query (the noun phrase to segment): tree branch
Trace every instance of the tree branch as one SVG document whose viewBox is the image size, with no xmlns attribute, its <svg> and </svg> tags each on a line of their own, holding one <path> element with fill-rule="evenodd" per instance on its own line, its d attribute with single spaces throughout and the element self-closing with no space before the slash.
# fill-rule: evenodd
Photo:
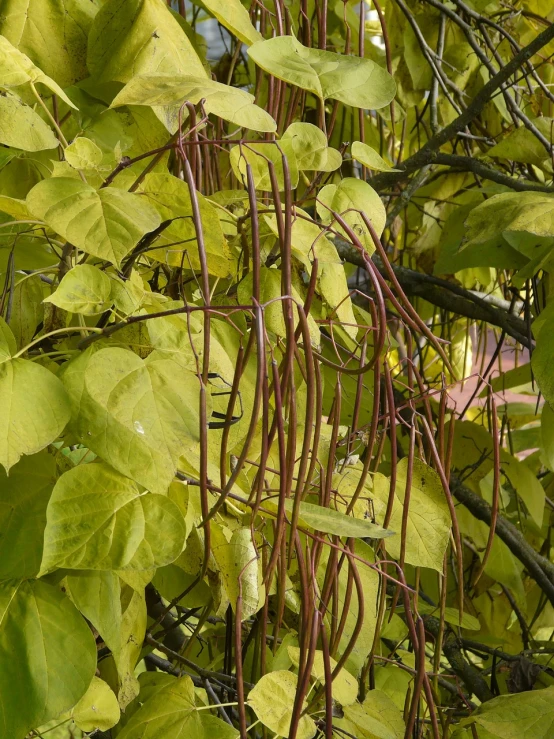
<svg viewBox="0 0 554 739">
<path fill-rule="evenodd" d="M 448 281 L 400 266 L 391 265 L 396 277 L 407 296 L 420 297 L 436 306 L 465 317 L 478 321 L 484 321 L 499 328 L 527 348 L 531 348 L 527 332 L 527 326 L 524 320 L 506 310 L 499 308 L 497 298 L 489 298 Z M 344 260 L 359 267 L 365 266 L 362 256 L 359 251 L 343 239 L 335 238 L 334 242 L 340 257 Z M 379 258 L 374 256 L 373 261 L 385 279 L 389 279 L 387 272 Z"/>
<path fill-rule="evenodd" d="M 527 46 L 522 49 L 501 69 L 491 78 L 475 96 L 465 110 L 448 125 L 432 137 L 421 149 L 398 166 L 401 172 L 386 172 L 376 175 L 369 180 L 370 184 L 376 189 L 382 189 L 393 185 L 400 180 L 405 179 L 407 174 L 435 161 L 440 148 L 455 136 L 477 117 L 496 91 L 536 53 L 554 38 L 554 24 L 550 24 L 544 31 L 533 39 Z"/>
<path fill-rule="evenodd" d="M 530 576 L 539 586 L 547 597 L 550 603 L 554 606 L 554 565 L 550 560 L 536 552 L 533 548 L 525 539 L 521 533 L 512 523 L 499 514 L 496 523 L 495 532 L 508 547 L 512 553 L 525 567 Z M 474 517 L 486 523 L 490 526 L 492 518 L 490 505 L 481 497 L 463 484 L 455 475 L 451 475 L 450 484 L 452 495 L 470 511 Z"/>
</svg>

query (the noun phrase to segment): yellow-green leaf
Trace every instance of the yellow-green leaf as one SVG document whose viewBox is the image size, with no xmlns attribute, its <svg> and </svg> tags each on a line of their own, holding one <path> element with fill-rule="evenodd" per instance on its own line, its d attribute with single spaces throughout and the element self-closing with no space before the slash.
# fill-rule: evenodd
<svg viewBox="0 0 554 739">
<path fill-rule="evenodd" d="M 69 399 L 59 379 L 47 369 L 34 362 L 18 358 L 10 358 L 15 352 L 15 338 L 4 320 L 0 317 L 0 396 L 2 400 L 2 409 L 0 413 L 0 462 L 7 471 L 24 455 L 34 454 L 56 439 L 65 427 L 70 417 L 70 408 Z"/>
<path fill-rule="evenodd" d="M 339 168 L 342 163 L 342 157 L 339 151 L 328 146 L 326 134 L 314 125 L 309 123 L 297 122 L 290 125 L 285 132 L 281 140 L 290 140 L 297 160 L 298 170 L 309 170 L 331 172 Z"/>
<path fill-rule="evenodd" d="M 254 104 L 254 96 L 244 90 L 226 85 L 204 77 L 193 77 L 188 74 L 174 75 L 150 74 L 152 75 L 137 75 L 130 80 L 112 102 L 111 108 L 126 105 L 137 105 L 154 107 L 159 118 L 161 109 L 167 109 L 162 120 L 172 134 L 177 130 L 179 110 L 185 100 L 197 105 L 202 99 L 205 111 L 244 128 L 261 132 L 274 132 L 277 128 L 274 119 L 262 108 Z"/>
<path fill-rule="evenodd" d="M 358 682 L 347 670 L 343 668 L 334 679 L 332 683 L 332 689 L 333 699 L 343 706 L 348 706 L 356 701 L 358 692 Z M 325 684 L 325 668 L 324 655 L 322 651 L 316 650 L 313 663 L 311 670 L 311 676 L 323 685 Z M 288 647 L 288 654 L 293 664 L 298 668 L 300 659 L 300 649 L 297 647 Z M 333 658 L 329 658 L 331 672 L 335 669 L 337 662 Z"/>
<path fill-rule="evenodd" d="M 54 149 L 58 147 L 59 143 L 52 130 L 34 110 L 23 102 L 18 96 L 10 92 L 6 92 L 0 96 L 0 144 L 30 152 Z"/>
<path fill-rule="evenodd" d="M 414 459 L 407 528 L 405 558 L 407 563 L 415 566 L 428 567 L 442 572 L 444 554 L 449 541 L 451 521 L 448 507 L 438 474 L 419 459 Z M 403 458 L 398 462 L 394 502 L 390 525 L 399 535 L 387 541 L 387 550 L 395 558 L 400 557 L 400 533 L 402 529 L 402 519 L 406 488 L 407 470 L 407 459 Z M 389 480 L 381 475 L 375 475 L 374 486 L 376 514 L 378 519 L 383 517 L 389 494 Z"/>
<path fill-rule="evenodd" d="M 43 574 L 56 568 L 112 570 L 146 570 L 168 564 L 176 559 L 182 551 L 186 534 L 183 517 L 177 506 L 166 495 L 152 494 L 141 494 L 136 484 L 102 462 L 76 466 L 61 476 L 55 486 L 47 508 L 47 522 L 44 538 L 44 550 L 41 568 Z"/>
<path fill-rule="evenodd" d="M 86 622 L 66 595 L 58 588 L 39 580 L 18 581 L 8 580 L 0 583 L 0 662 L 2 666 L 0 673 L 0 721 L 4 737 L 14 739 L 26 736 L 30 729 L 43 724 L 73 707 L 85 693 L 93 677 L 96 666 L 96 647 L 93 635 Z"/>
<path fill-rule="evenodd" d="M 203 65 L 186 34 L 163 0 L 106 0 L 97 14 L 89 34 L 87 62 L 90 73 L 100 82 L 120 81 L 127 82 L 137 74 L 161 73 L 168 74 L 185 73 L 200 77 L 208 76 Z"/>
<path fill-rule="evenodd" d="M 44 299 L 44 302 L 48 302 L 70 312 L 88 315 L 95 315 L 104 311 L 110 306 L 111 280 L 103 271 L 92 265 L 77 265 L 64 275 L 58 287 L 53 294 Z"/>
<path fill-rule="evenodd" d="M 72 717 L 76 725 L 84 732 L 91 732 L 96 730 L 107 731 L 118 723 L 120 716 L 120 709 L 117 698 L 106 682 L 95 676 L 92 681 L 87 691 L 77 704 L 72 711 Z"/>
<path fill-rule="evenodd" d="M 390 172 L 397 172 L 398 170 L 393 168 L 380 156 L 378 152 L 366 144 L 358 141 L 357 141 L 352 144 L 351 149 L 352 157 L 366 167 L 375 171 Z"/>
<path fill-rule="evenodd" d="M 240 0 L 225 0 L 225 3 L 220 0 L 203 0 L 203 4 L 212 15 L 228 30 L 242 42 L 249 45 L 261 40 L 262 36 L 254 27 L 251 22 L 249 14 L 246 8 L 241 4 Z"/>
<path fill-rule="evenodd" d="M 327 224 L 334 222 L 333 211 L 341 216 L 346 223 L 356 235 L 369 255 L 375 251 L 374 243 L 368 228 L 361 215 L 361 211 L 367 216 L 378 236 L 380 236 L 385 226 L 386 218 L 386 212 L 379 196 L 371 186 L 362 180 L 354 178 L 345 178 L 337 185 L 332 184 L 324 186 L 318 195 L 317 210 L 323 222 Z M 347 239 L 350 239 L 344 229 L 335 223 L 336 230 Z"/>
<path fill-rule="evenodd" d="M 66 366 L 63 376 L 63 381 L 72 401 L 74 411 L 72 426 L 79 440 L 122 474 L 126 475 L 153 492 L 166 493 L 178 466 L 179 458 L 199 443 L 199 383 L 196 376 L 171 359 L 153 353 L 144 361 L 131 351 L 119 348 L 104 348 L 97 351 L 92 347 Z M 208 414 L 212 410 L 208 400 Z"/>
<path fill-rule="evenodd" d="M 321 99 L 333 98 L 351 106 L 367 109 L 377 109 L 389 105 L 396 92 L 396 86 L 392 76 L 372 60 L 305 47 L 293 36 L 278 36 L 271 39 L 257 42 L 249 50 L 249 56 L 257 65 L 270 74 L 313 93 Z"/>
<path fill-rule="evenodd" d="M 138 195 L 111 187 L 98 190 L 78 179 L 60 177 L 44 180 L 36 185 L 27 196 L 28 209 L 38 218 L 42 219 L 55 231 L 68 241 L 84 251 L 101 259 L 107 260 L 118 266 L 127 253 L 134 247 L 143 235 L 155 229 L 160 223 L 160 217 L 154 208 Z"/>
<path fill-rule="evenodd" d="M 278 736 L 285 737 L 289 735 L 290 726 L 296 693 L 298 678 L 291 671 L 279 670 L 264 675 L 257 683 L 248 695 L 248 704 L 254 711 L 261 722 Z M 307 715 L 303 715 L 300 720 L 296 737 L 300 739 L 310 739 L 315 735 L 316 727 L 312 719 Z M 303 710 L 308 706 L 304 699 L 302 708 Z"/>
</svg>

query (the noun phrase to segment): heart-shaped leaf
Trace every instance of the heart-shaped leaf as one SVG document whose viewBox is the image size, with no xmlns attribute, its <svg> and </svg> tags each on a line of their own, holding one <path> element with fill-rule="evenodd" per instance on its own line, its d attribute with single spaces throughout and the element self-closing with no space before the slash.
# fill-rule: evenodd
<svg viewBox="0 0 554 739">
<path fill-rule="evenodd" d="M 135 483 L 103 463 L 78 465 L 61 476 L 55 486 L 47 510 L 47 522 L 44 538 L 44 550 L 41 570 L 43 574 L 56 568 L 114 570 L 146 570 L 171 563 L 182 551 L 186 534 L 183 516 L 174 502 L 164 495 L 140 493 Z"/>
<path fill-rule="evenodd" d="M 112 282 L 104 272 L 92 265 L 77 265 L 65 274 L 55 292 L 43 300 L 70 312 L 88 315 L 95 315 L 104 311 L 109 307 Z"/>
<path fill-rule="evenodd" d="M 18 358 L 12 359 L 16 347 L 14 336 L 4 320 L 0 317 L 0 396 L 2 400 L 2 410 L 0 414 L 0 462 L 7 471 L 18 461 L 23 454 L 29 455 L 38 452 L 58 437 L 64 429 L 70 417 L 70 406 L 68 397 L 61 382 L 52 372 L 34 362 Z"/>
<path fill-rule="evenodd" d="M 62 378 L 72 400 L 74 411 L 72 426 L 82 443 L 121 473 L 131 478 L 153 492 L 166 493 L 178 466 L 179 457 L 199 444 L 199 382 L 195 374 L 185 369 L 175 361 L 153 353 L 144 361 L 131 351 L 118 348 L 104 348 L 97 350 L 91 346 L 74 361 L 68 364 Z"/>
<path fill-rule="evenodd" d="M 160 217 L 154 208 L 138 195 L 115 188 L 105 188 L 98 191 L 79 179 L 56 177 L 39 182 L 26 197 L 29 210 L 38 218 L 42 219 L 55 231 L 68 241 L 88 253 L 119 266 L 124 256 L 135 246 L 142 236 L 158 227 L 160 223 Z"/>
<path fill-rule="evenodd" d="M 391 75 L 370 59 L 344 55 L 327 51 L 305 47 L 294 36 L 277 36 L 271 39 L 257 42 L 249 50 L 249 57 L 266 72 L 301 88 L 310 91 L 322 100 L 330 98 L 338 100 L 347 105 L 367 109 L 378 109 L 390 104 L 396 93 L 396 85 Z"/>
<path fill-rule="evenodd" d="M 0 721 L 3 735 L 14 739 L 26 736 L 30 729 L 43 724 L 73 707 L 85 693 L 93 677 L 96 666 L 96 647 L 93 635 L 86 622 L 66 595 L 57 588 L 39 580 L 17 582 L 11 581 L 0 582 L 0 662 L 2 666 L 0 673 Z"/>
<path fill-rule="evenodd" d="M 332 223 L 334 218 L 332 214 L 334 212 L 342 216 L 347 225 L 352 229 L 369 255 L 375 251 L 373 239 L 361 215 L 363 211 L 371 222 L 378 236 L 382 233 L 386 222 L 386 212 L 379 196 L 371 186 L 362 180 L 354 178 L 345 178 L 337 185 L 331 184 L 323 187 L 318 196 L 317 210 L 324 223 Z M 337 225 L 337 231 L 349 239 L 348 235 L 342 227 Z"/>
</svg>

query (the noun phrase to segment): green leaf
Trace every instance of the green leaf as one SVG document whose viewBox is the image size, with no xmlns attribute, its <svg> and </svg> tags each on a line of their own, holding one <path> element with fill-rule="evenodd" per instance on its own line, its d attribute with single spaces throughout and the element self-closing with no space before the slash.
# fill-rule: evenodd
<svg viewBox="0 0 554 739">
<path fill-rule="evenodd" d="M 405 561 L 415 566 L 428 567 L 442 572 L 444 555 L 448 545 L 451 525 L 449 510 L 438 474 L 416 457 L 413 466 L 413 473 L 410 496 L 406 542 Z M 398 462 L 394 502 L 390 525 L 399 535 L 387 542 L 387 550 L 396 560 L 400 555 L 400 533 L 402 529 L 402 519 L 407 477 L 407 459 L 403 458 Z M 374 481 L 376 512 L 378 518 L 382 518 L 388 500 L 389 490 L 389 480 L 382 475 L 376 475 Z M 377 500 L 379 504 L 379 514 L 377 510 Z"/>
<path fill-rule="evenodd" d="M 132 78 L 110 104 L 112 108 L 125 105 L 137 105 L 155 107 L 159 118 L 159 108 L 167 109 L 162 120 L 172 134 L 178 129 L 178 115 L 184 99 L 197 105 L 202 99 L 205 111 L 244 128 L 261 132 L 273 132 L 277 129 L 274 119 L 262 108 L 254 104 L 254 96 L 244 90 L 232 87 L 204 77 L 193 77 L 187 74 L 173 75 L 153 74 L 149 75 L 139 75 Z"/>
<path fill-rule="evenodd" d="M 396 85 L 391 75 L 371 60 L 305 47 L 293 36 L 280 36 L 255 43 L 249 50 L 249 57 L 262 69 L 275 77 L 312 92 L 321 99 L 332 98 L 351 106 L 367 109 L 376 109 L 384 107 L 389 104 L 396 94 Z"/>
<path fill-rule="evenodd" d="M 144 361 L 131 351 L 119 348 L 105 348 L 91 352 L 92 347 L 68 365 L 63 375 L 63 381 L 70 395 L 74 411 L 72 427 L 82 443 L 122 474 L 126 475 L 153 492 L 165 493 L 174 476 L 180 457 L 199 444 L 199 382 L 196 376 L 171 359 L 152 354 Z"/>
<path fill-rule="evenodd" d="M 107 731 L 118 723 L 120 716 L 120 710 L 117 698 L 106 682 L 95 676 L 85 694 L 73 709 L 72 717 L 76 725 L 84 732 L 91 732 L 96 730 Z"/>
<path fill-rule="evenodd" d="M 32 108 L 24 104 L 18 96 L 10 92 L 0 95 L 0 143 L 13 148 L 31 152 L 57 148 L 59 143 L 52 130 Z"/>
<path fill-rule="evenodd" d="M 285 737 L 289 735 L 290 726 L 297 687 L 298 677 L 292 673 L 284 670 L 279 670 L 264 675 L 257 683 L 248 695 L 248 704 L 254 711 L 261 722 L 278 736 Z M 316 734 L 316 727 L 314 722 L 308 715 L 303 715 L 300 719 L 296 736 L 300 739 L 310 739 Z M 308 707 L 305 699 L 302 706 L 303 710 Z"/>
<path fill-rule="evenodd" d="M 102 150 L 91 140 L 84 136 L 78 136 L 64 151 L 64 155 L 65 159 L 73 168 L 86 170 L 89 169 L 94 169 L 101 164 L 103 157 Z"/>
<path fill-rule="evenodd" d="M 286 327 L 283 314 L 282 300 L 274 300 L 281 296 L 281 271 L 275 268 L 270 268 L 262 266 L 260 272 L 260 297 L 262 303 L 269 303 L 264 309 L 265 326 L 270 331 L 281 337 L 286 337 Z M 243 280 L 239 283 L 237 292 L 239 300 L 242 304 L 250 304 L 252 299 L 253 281 L 252 272 L 249 272 Z M 312 315 L 308 314 L 307 318 L 312 342 L 317 347 L 320 342 L 320 331 Z M 300 304 L 304 302 L 294 286 L 291 294 Z"/>
<path fill-rule="evenodd" d="M 173 74 L 189 74 L 199 78 L 207 76 L 203 65 L 186 34 L 163 0 L 107 0 L 96 16 L 89 35 L 87 62 L 88 69 L 97 82 L 108 82 L 112 81 L 127 82 L 135 75 L 152 73 Z"/>
<path fill-rule="evenodd" d="M 186 676 L 169 682 L 164 681 L 161 688 L 152 693 L 136 712 L 132 716 L 118 735 L 118 739 L 157 739 L 163 737 L 189 737 L 193 739 L 211 735 L 217 739 L 234 739 L 240 735 L 236 730 L 213 716 L 206 716 L 206 711 L 196 711 L 194 686 L 190 677 Z"/>
<path fill-rule="evenodd" d="M 68 598 L 57 588 L 40 581 L 0 582 L 0 662 L 2 666 L 0 673 L 0 721 L 4 735 L 14 739 L 25 736 L 32 727 L 41 725 L 73 707 L 85 693 L 93 677 L 96 666 L 96 645 L 89 627 Z"/>
<path fill-rule="evenodd" d="M 24 276 L 17 284 L 13 292 L 11 311 L 9 322 L 10 328 L 15 336 L 18 350 L 30 343 L 37 329 L 44 316 L 44 309 L 42 303 L 44 296 L 44 284 L 38 275 Z"/>
<path fill-rule="evenodd" d="M 295 188 L 298 184 L 299 178 L 297 160 L 291 139 L 283 139 L 279 142 L 271 143 L 249 143 L 233 147 L 230 152 L 230 162 L 234 173 L 238 180 L 243 182 L 246 188 L 247 182 L 247 164 L 251 166 L 255 189 L 265 191 L 272 191 L 268 160 L 273 163 L 278 187 L 281 192 L 285 189 L 285 171 L 283 163 L 283 156 L 286 158 L 290 180 L 290 187 Z"/>
<path fill-rule="evenodd" d="M 363 181 L 355 178 L 344 178 L 338 185 L 330 184 L 322 188 L 318 195 L 317 210 L 323 222 L 330 225 L 334 220 L 332 212 L 342 216 L 347 225 L 354 231 L 366 251 L 370 255 L 376 250 L 370 233 L 359 212 L 364 212 L 372 224 L 378 236 L 383 232 L 386 221 L 386 212 L 380 198 L 370 185 Z M 336 230 L 348 240 L 351 240 L 342 227 L 335 224 Z"/>
<path fill-rule="evenodd" d="M 297 122 L 290 125 L 285 132 L 281 140 L 290 140 L 296 157 L 298 169 L 329 172 L 334 171 L 342 165 L 342 157 L 339 151 L 328 146 L 327 138 L 324 132 L 312 124 L 308 123 Z"/>
<path fill-rule="evenodd" d="M 398 170 L 393 168 L 379 155 L 377 151 L 366 144 L 356 140 L 352 145 L 351 149 L 352 157 L 366 167 L 375 171 L 390 172 L 397 172 Z"/>
<path fill-rule="evenodd" d="M 51 303 L 64 310 L 85 315 L 96 315 L 103 312 L 110 307 L 111 280 L 104 272 L 92 265 L 83 264 L 76 266 L 64 275 L 58 287 L 53 294 L 43 300 L 44 302 Z"/>
<path fill-rule="evenodd" d="M 359 703 L 346 707 L 344 711 L 344 716 L 351 726 L 355 727 L 357 736 L 361 739 L 373 739 L 377 737 L 381 739 L 395 739 L 404 735 L 405 726 L 402 714 L 390 697 L 383 690 L 374 689 L 369 691 L 363 703 Z"/>
<path fill-rule="evenodd" d="M 42 555 L 44 531 L 46 524 L 46 509 L 56 478 L 56 464 L 54 458 L 44 450 L 36 455 L 22 458 L 10 471 L 9 477 L 2 469 L 0 473 L 0 530 L 3 534 L 0 538 L 0 580 L 34 577 L 39 572 Z"/>
<path fill-rule="evenodd" d="M 0 34 L 0 67 L 2 70 L 2 77 L 0 82 L 0 86 L 5 88 L 14 87 L 29 83 L 40 83 L 57 95 L 68 105 L 72 108 L 76 109 L 76 107 L 56 82 L 45 74 L 36 66 L 32 62 L 26 55 L 13 46 L 6 37 Z"/>
<path fill-rule="evenodd" d="M 343 668 L 334 679 L 332 683 L 332 688 L 333 698 L 344 707 L 356 702 L 358 691 L 358 681 Z M 311 676 L 323 685 L 325 684 L 325 668 L 324 655 L 322 651 L 316 649 L 311 670 Z M 298 668 L 300 661 L 300 649 L 297 647 L 288 647 L 288 654 L 293 664 Z M 335 669 L 337 662 L 333 658 L 329 658 L 331 672 Z"/>
<path fill-rule="evenodd" d="M 146 570 L 168 564 L 176 559 L 182 551 L 185 539 L 185 528 L 182 515 L 177 506 L 167 496 L 156 494 L 141 494 L 135 483 L 119 474 L 104 463 L 93 463 L 78 466 L 62 475 L 55 485 L 47 510 L 47 522 L 44 538 L 44 550 L 41 570 L 43 574 L 56 568 L 112 570 Z"/>
<path fill-rule="evenodd" d="M 218 0 L 203 0 L 203 4 L 208 11 L 228 30 L 242 42 L 249 45 L 262 40 L 261 34 L 255 29 L 250 20 L 249 13 L 239 0 L 227 0 L 223 3 Z"/>
<path fill-rule="evenodd" d="M 299 508 L 299 524 L 303 525 L 318 531 L 344 537 L 381 539 L 393 536 L 395 531 L 384 529 L 368 520 L 355 518 L 339 511 L 302 501 Z M 292 514 L 294 503 L 293 499 L 286 499 L 285 506 L 287 513 Z M 264 507 L 277 510 L 277 504 L 271 501 L 264 501 Z"/>
<path fill-rule="evenodd" d="M 18 462 L 21 456 L 33 454 L 44 448 L 60 435 L 70 418 L 70 407 L 69 400 L 61 382 L 53 373 L 32 361 L 9 358 L 15 351 L 15 338 L 4 320 L 0 317 L 0 396 L 4 405 L 0 416 L 0 462 L 7 471 Z"/>
<path fill-rule="evenodd" d="M 140 592 L 122 584 L 116 573 L 105 571 L 81 571 L 68 574 L 64 581 L 67 592 L 81 612 L 99 633 L 112 654 L 117 674 L 113 688 L 118 690 L 119 706 L 123 709 L 138 695 L 139 686 L 134 671 L 141 652 L 146 630 L 147 615 L 143 586 Z M 137 573 L 126 571 L 124 575 L 132 575 Z"/>
<path fill-rule="evenodd" d="M 492 736 L 504 739 L 550 739 L 554 730 L 554 685 L 544 689 L 531 691 L 510 695 L 502 695 L 484 703 L 464 723 L 473 723 L 489 732 Z"/>
<path fill-rule="evenodd" d="M 149 252 L 150 256 L 165 264 L 196 270 L 200 270 L 200 260 L 194 223 L 192 219 L 193 210 L 187 184 L 172 174 L 148 174 L 139 189 L 144 201 L 148 203 L 150 208 L 155 208 L 162 221 L 173 219 L 171 225 L 163 231 L 156 243 L 160 247 Z M 234 273 L 235 265 L 221 227 L 217 212 L 211 203 L 199 193 L 197 194 L 209 272 L 217 277 L 228 278 Z"/>
<path fill-rule="evenodd" d="M 63 89 L 88 76 L 86 65 L 86 53 L 88 33 L 98 8 L 98 4 L 85 0 L 18 0 L 0 0 L 0 33 L 29 57 L 41 70 L 50 75 Z"/>
<path fill-rule="evenodd" d="M 228 598 L 235 612 L 238 598 L 242 596 L 242 620 L 248 619 L 259 610 L 263 604 L 260 600 L 260 586 L 258 572 L 258 556 L 253 542 L 250 528 L 241 528 L 234 531 L 228 542 L 220 528 L 214 526 L 212 532 L 213 538 L 212 553 L 217 563 Z"/>
<path fill-rule="evenodd" d="M 554 237 L 554 194 L 531 192 L 511 192 L 494 195 L 471 211 L 466 221 L 467 233 L 467 241 L 464 247 L 470 244 L 485 242 L 498 234 L 509 237 L 512 233 L 516 237 L 524 232 L 532 236 L 545 237 Z M 531 238 L 531 246 L 541 241 Z"/>
<path fill-rule="evenodd" d="M 87 253 L 119 266 L 122 260 L 145 234 L 157 228 L 160 223 L 159 215 L 145 200 L 138 195 L 115 188 L 104 188 L 99 191 L 78 179 L 60 177 L 41 181 L 31 190 L 27 197 L 28 207 L 35 216 L 43 220 L 62 237 Z"/>
</svg>

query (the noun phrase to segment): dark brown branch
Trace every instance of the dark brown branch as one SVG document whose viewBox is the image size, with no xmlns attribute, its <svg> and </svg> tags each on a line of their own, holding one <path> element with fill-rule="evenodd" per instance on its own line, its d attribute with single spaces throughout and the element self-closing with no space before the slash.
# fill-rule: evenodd
<svg viewBox="0 0 554 739">
<path fill-rule="evenodd" d="M 431 138 L 421 149 L 398 166 L 401 172 L 386 172 L 378 174 L 371 178 L 370 183 L 374 188 L 379 189 L 389 187 L 406 178 L 406 174 L 434 162 L 441 147 L 453 138 L 478 116 L 497 90 L 535 54 L 554 38 L 554 24 L 550 24 L 547 28 L 520 51 L 501 69 L 492 77 L 475 96 L 465 110 L 457 118 Z"/>
<path fill-rule="evenodd" d="M 525 567 L 530 577 L 536 582 L 547 597 L 550 603 L 554 606 L 554 565 L 550 560 L 536 552 L 514 525 L 500 514 L 496 523 L 495 532 L 508 547 L 512 553 Z M 491 506 L 481 497 L 463 484 L 456 476 L 452 475 L 450 481 L 451 491 L 454 497 L 468 509 L 474 517 L 490 525 L 491 521 Z"/>
<path fill-rule="evenodd" d="M 489 686 L 479 670 L 467 661 L 462 652 L 462 644 L 453 631 L 449 627 L 446 631 L 442 646 L 442 650 L 454 672 L 463 682 L 469 692 L 474 695 L 482 702 L 490 700 L 494 697 Z M 428 615 L 423 615 L 423 620 L 426 631 L 436 638 L 440 630 L 440 622 L 438 618 Z"/>
<path fill-rule="evenodd" d="M 394 274 L 408 297 L 420 297 L 432 304 L 453 313 L 479 321 L 484 321 L 499 328 L 527 348 L 531 348 L 524 320 L 506 310 L 499 308 L 497 299 L 488 301 L 487 296 L 483 296 L 443 279 L 403 267 L 393 265 Z M 365 267 L 362 255 L 346 241 L 336 238 L 335 245 L 341 258 L 350 263 L 360 267 Z M 388 279 L 387 272 L 378 257 L 373 256 L 373 261 L 384 278 Z"/>
</svg>

